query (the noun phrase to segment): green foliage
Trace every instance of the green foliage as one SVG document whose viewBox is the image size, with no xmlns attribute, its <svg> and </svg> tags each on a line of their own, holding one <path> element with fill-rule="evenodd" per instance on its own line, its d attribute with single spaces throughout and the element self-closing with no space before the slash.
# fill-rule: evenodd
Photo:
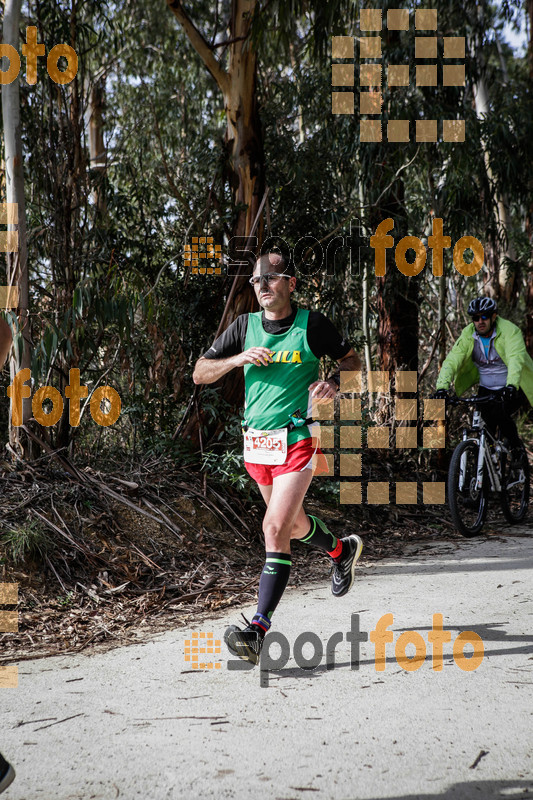
<svg viewBox="0 0 533 800">
<path fill-rule="evenodd" d="M 56 599 L 57 604 L 64 610 L 70 609 L 74 605 L 75 601 L 75 597 L 74 592 L 69 591 L 63 595 L 58 596 Z"/>
<path fill-rule="evenodd" d="M 239 450 L 229 449 L 222 452 L 209 451 L 204 453 L 202 461 L 202 471 L 206 472 L 207 476 L 216 480 L 226 485 L 230 485 L 249 497 L 252 482 L 245 468 L 242 453 L 242 449 Z"/>
<path fill-rule="evenodd" d="M 70 366 L 81 369 L 81 380 L 92 389 L 100 381 L 116 387 L 122 399 L 122 417 L 112 431 L 98 432 L 87 413 L 80 429 L 67 431 L 90 454 L 101 446 L 159 455 L 168 452 L 190 464 L 195 456 L 172 437 L 193 396 L 192 364 L 210 346 L 231 287 L 231 277 L 192 276 L 183 264 L 183 248 L 193 235 L 210 235 L 226 246 L 234 214 L 229 184 L 223 100 L 217 86 L 169 9 L 164 4 L 86 0 L 74 7 L 65 0 L 29 2 L 23 24 L 36 24 L 46 45 L 74 38 L 80 66 L 76 84 L 60 87 L 47 78 L 43 59 L 35 87 L 21 81 L 32 322 L 32 375 L 35 385 L 52 384 L 64 390 Z M 291 247 L 308 235 L 320 241 L 298 284 L 298 302 L 327 313 L 356 348 L 362 347 L 362 270 L 369 270 L 369 336 L 375 344 L 378 321 L 377 284 L 373 275 L 373 254 L 364 248 L 376 219 L 391 214 L 382 197 L 384 187 L 396 204 L 394 239 L 407 234 L 428 237 L 432 215 L 441 216 L 452 243 L 467 234 L 500 248 L 508 235 L 516 249 L 516 289 L 506 311 L 519 322 L 524 319 L 524 284 L 531 261 L 531 243 L 524 224 L 530 214 L 533 119 L 527 63 L 496 43 L 503 19 L 517 19 L 520 2 L 478 4 L 471 0 L 438 0 L 439 35 L 465 35 L 477 55 L 466 59 L 467 87 L 384 88 L 383 118 L 409 118 L 413 132 L 416 118 L 465 118 L 467 135 L 465 143 L 359 144 L 359 110 L 352 116 L 331 115 L 330 36 L 355 34 L 360 2 L 273 1 L 257 3 L 251 44 L 258 52 L 257 94 L 269 195 L 263 236 L 281 236 Z M 468 280 L 455 272 L 449 250 L 446 256 L 448 345 L 463 324 L 463 303 L 495 280 L 487 270 Z M 231 3 L 202 0 L 185 6 L 225 67 L 230 48 L 214 46 L 225 38 Z M 429 356 L 435 333 L 439 286 L 428 265 L 418 278 L 421 363 Z M 107 168 L 104 175 L 89 162 L 87 123 L 92 87 L 104 78 L 104 138 Z M 238 430 L 238 420 L 218 392 L 203 388 L 200 400 L 205 423 L 218 422 L 216 439 L 227 443 Z M 383 67 L 414 61 L 414 38 L 410 32 L 383 33 Z M 483 61 L 492 112 L 481 122 L 474 116 L 473 94 Z M 220 468 L 236 486 L 245 478 L 230 447 L 227 462 L 207 452 L 204 464 L 214 473 Z M 510 200 L 511 230 L 498 230 L 495 197 L 504 190 Z M 345 238 L 328 275 L 321 257 L 337 235 Z M 17 349 L 23 345 L 15 314 L 9 314 Z M 483 142 L 487 149 L 494 180 L 487 179 Z M 49 431 L 51 445 L 66 444 L 53 429 Z M 428 383 L 434 380 L 434 363 L 427 372 Z M 352 255 L 346 245 L 349 234 L 353 237 Z"/>
<path fill-rule="evenodd" d="M 5 533 L 0 534 L 0 544 L 5 550 L 7 559 L 15 564 L 19 564 L 29 560 L 42 561 L 46 555 L 50 553 L 53 548 L 53 544 L 48 535 L 44 532 L 40 523 L 36 520 L 30 520 L 16 527 L 5 526 L 8 528 Z"/>
</svg>

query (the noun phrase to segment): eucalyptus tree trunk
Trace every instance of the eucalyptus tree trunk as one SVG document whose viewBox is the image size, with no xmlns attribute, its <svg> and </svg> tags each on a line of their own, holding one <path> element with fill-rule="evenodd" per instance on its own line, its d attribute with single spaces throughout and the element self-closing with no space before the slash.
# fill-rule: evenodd
<svg viewBox="0 0 533 800">
<path fill-rule="evenodd" d="M 105 81 L 102 79 L 91 85 L 89 93 L 89 106 L 90 110 L 89 123 L 89 142 L 90 168 L 98 173 L 98 178 L 93 195 L 100 218 L 106 215 L 106 205 L 104 185 L 107 169 L 107 155 L 103 136 L 104 122 L 103 118 L 105 91 Z"/>
<path fill-rule="evenodd" d="M 398 273 L 393 260 L 387 259 L 387 275 L 377 278 L 378 340 L 380 357 L 379 366 L 380 370 L 389 372 L 391 377 L 400 369 L 418 372 L 418 283 L 416 277 L 408 278 Z"/>
<path fill-rule="evenodd" d="M 363 268 L 362 302 L 362 330 L 364 338 L 364 350 L 365 364 L 367 375 L 372 369 L 369 323 L 369 271 L 366 259 Z"/>
<path fill-rule="evenodd" d="M 446 357 L 446 327 L 445 323 L 446 319 L 446 306 L 447 296 L 446 283 L 447 279 L 444 273 L 439 279 L 438 319 L 438 361 L 439 371 Z"/>
<path fill-rule="evenodd" d="M 256 103 L 257 53 L 250 36 L 252 19 L 257 5 L 257 0 L 232 0 L 229 27 L 228 49 L 229 53 L 227 70 L 215 55 L 215 48 L 207 42 L 183 6 L 181 0 L 167 0 L 168 5 L 180 23 L 190 42 L 213 77 L 223 97 L 226 117 L 226 143 L 228 154 L 228 177 L 231 188 L 234 205 L 238 208 L 232 230 L 233 236 L 249 236 L 264 193 L 264 158 L 261 127 Z"/>
<path fill-rule="evenodd" d="M 372 369 L 370 336 L 369 321 L 369 272 L 367 260 L 365 259 L 363 270 L 362 297 L 362 330 L 364 338 L 364 349 L 365 365 L 368 376 Z M 362 217 L 364 205 L 364 199 L 363 184 L 360 180 L 358 190 L 360 208 L 359 213 L 360 218 Z"/>
<path fill-rule="evenodd" d="M 72 307 L 74 292 L 79 279 L 82 254 L 81 219 L 86 198 L 86 156 L 82 141 L 83 123 L 82 108 L 83 104 L 80 95 L 80 74 L 76 73 L 65 94 L 69 102 L 64 102 L 60 86 L 54 86 L 50 104 L 50 114 L 56 109 L 61 138 L 65 143 L 65 164 L 58 159 L 54 163 L 57 199 L 61 212 L 61 224 L 58 232 L 57 245 L 51 259 L 55 282 L 56 324 L 60 325 L 61 316 Z M 57 381 L 59 391 L 65 396 L 65 388 L 69 381 L 69 370 L 79 366 L 79 352 L 73 330 L 71 337 L 72 355 L 59 354 L 56 363 L 58 367 Z M 70 424 L 69 404 L 64 403 L 62 416 L 52 434 L 55 446 L 59 448 L 70 446 L 72 454 L 75 429 Z M 79 21 L 78 16 L 80 6 L 75 0 L 71 3 L 69 24 L 70 46 L 74 48 Z M 54 143 L 50 142 L 51 150 Z"/>
<path fill-rule="evenodd" d="M 6 203 L 16 205 L 18 222 L 7 227 L 18 232 L 18 252 L 6 253 L 8 285 L 17 286 L 19 293 L 19 325 L 22 332 L 22 348 L 14 347 L 10 363 L 11 383 L 19 370 L 31 367 L 31 340 L 28 307 L 29 303 L 27 249 L 26 212 L 25 208 L 19 86 L 19 76 L 13 82 L 2 86 L 2 109 L 5 155 L 6 185 Z M 19 23 L 22 0 L 5 0 L 3 24 L 3 42 L 19 50 Z M 33 449 L 30 442 L 19 427 L 12 427 L 10 412 L 9 427 L 9 440 L 11 445 L 23 455 L 31 455 Z M 32 416 L 31 398 L 24 398 L 22 404 L 22 421 L 25 425 Z M 11 398 L 10 408 L 13 402 Z"/>
<path fill-rule="evenodd" d="M 379 356 L 379 370 L 389 372 L 391 379 L 398 369 L 418 372 L 419 324 L 419 277 L 407 277 L 398 270 L 395 263 L 394 248 L 387 248 L 386 253 L 386 274 L 382 277 L 376 277 L 377 293 L 376 301 L 378 316 L 378 327 L 377 336 Z M 391 234 L 396 242 L 409 232 L 405 228 L 406 215 L 403 182 L 400 178 L 388 188 L 379 205 L 372 210 L 371 225 L 374 231 L 382 220 L 391 217 L 394 221 L 394 228 Z M 380 195 L 381 183 L 379 180 L 374 187 L 376 194 Z M 376 161 L 382 157 L 378 155 Z"/>
<path fill-rule="evenodd" d="M 216 55 L 216 48 L 206 40 L 185 9 L 181 0 L 167 0 L 167 4 L 179 22 L 193 47 L 213 77 L 223 98 L 226 120 L 225 140 L 227 153 L 226 168 L 234 207 L 236 211 L 232 228 L 232 236 L 241 237 L 241 247 L 253 231 L 261 241 L 262 235 L 261 208 L 265 193 L 263 140 L 256 95 L 257 75 L 257 53 L 251 37 L 252 18 L 258 4 L 257 0 L 232 0 L 228 28 L 228 56 L 226 69 Z M 235 269 L 232 284 L 227 293 L 228 299 L 219 334 L 241 314 L 257 309 L 255 297 L 248 282 L 251 265 L 245 262 Z M 219 382 L 225 400 L 235 407 L 242 403 L 244 382 L 243 375 L 231 372 Z M 201 422 L 201 409 L 183 431 L 183 435 L 198 443 L 201 439 L 198 429 Z M 207 235 L 205 231 L 197 231 L 198 235 Z"/>
<path fill-rule="evenodd" d="M 508 199 L 497 187 L 490 161 L 490 154 L 486 140 L 482 136 L 481 141 L 487 178 L 494 197 L 499 242 L 494 242 L 492 249 L 492 263 L 491 287 L 493 294 L 509 301 L 513 295 L 513 281 L 504 262 L 514 262 L 516 258 L 516 252 L 510 239 L 511 227 L 511 220 Z M 476 114 L 481 121 L 487 118 L 490 112 L 489 101 L 489 93 L 484 73 L 484 62 L 481 52 L 473 52 L 480 67 L 479 79 L 473 83 L 473 90 Z M 480 42 L 478 36 L 477 49 L 480 50 Z"/>
</svg>

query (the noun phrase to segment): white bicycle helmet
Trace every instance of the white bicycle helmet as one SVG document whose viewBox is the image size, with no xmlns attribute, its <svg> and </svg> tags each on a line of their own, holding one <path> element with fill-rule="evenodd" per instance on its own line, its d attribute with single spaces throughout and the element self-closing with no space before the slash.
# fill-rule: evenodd
<svg viewBox="0 0 533 800">
<path fill-rule="evenodd" d="M 498 308 L 497 303 L 494 299 L 487 297 L 480 297 L 474 299 L 469 303 L 467 311 L 468 315 L 472 316 L 476 314 L 487 314 L 491 315 L 497 312 Z"/>
</svg>

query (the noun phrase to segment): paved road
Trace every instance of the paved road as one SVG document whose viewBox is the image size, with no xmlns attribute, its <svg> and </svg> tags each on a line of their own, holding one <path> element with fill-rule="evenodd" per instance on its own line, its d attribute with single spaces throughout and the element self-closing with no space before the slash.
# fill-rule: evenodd
<svg viewBox="0 0 533 800">
<path fill-rule="evenodd" d="M 173 630 L 142 643 L 91 656 L 78 655 L 21 663 L 19 689 L 2 691 L 3 734 L 0 748 L 17 767 L 17 779 L 5 795 L 6 800 L 85 800 L 195 798 L 333 798 L 343 800 L 488 798 L 533 797 L 532 714 L 533 659 L 532 604 L 533 537 L 525 527 L 522 532 L 465 542 L 459 548 L 445 543 L 434 551 L 360 568 L 356 585 L 344 599 L 333 599 L 327 584 L 289 591 L 276 615 L 276 629 L 285 635 L 291 655 L 284 667 L 271 673 L 253 671 L 229 671 L 225 652 L 215 658 L 222 668 L 194 672 L 184 660 L 184 644 L 191 630 Z M 362 634 L 371 632 L 384 614 L 393 613 L 393 643 L 386 643 L 384 671 L 376 671 L 374 642 L 361 642 L 359 657 L 345 635 L 358 620 Z M 326 669 L 325 656 L 314 670 L 304 670 L 294 659 L 294 641 L 304 631 L 315 632 L 315 641 L 304 646 L 300 657 L 311 658 L 336 633 L 344 640 L 336 646 L 336 669 Z M 463 671 L 454 660 L 451 645 L 461 631 L 474 631 L 484 642 L 484 657 L 476 670 Z M 428 654 L 416 671 L 405 671 L 395 657 L 398 636 L 416 630 Z M 444 644 L 443 670 L 433 670 L 428 635 L 434 613 L 441 614 L 453 641 Z M 236 612 L 200 625 L 220 638 L 226 625 L 237 617 Z M 270 649 L 273 660 L 281 648 L 274 644 Z M 414 654 L 414 645 L 407 646 L 405 656 Z M 466 644 L 465 658 L 474 650 Z"/>
</svg>

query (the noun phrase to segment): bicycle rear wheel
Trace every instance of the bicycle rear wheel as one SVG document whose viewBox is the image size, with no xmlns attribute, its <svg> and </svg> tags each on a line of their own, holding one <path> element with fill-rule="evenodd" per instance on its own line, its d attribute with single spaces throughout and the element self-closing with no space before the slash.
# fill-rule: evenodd
<svg viewBox="0 0 533 800">
<path fill-rule="evenodd" d="M 483 480 L 481 489 L 476 489 L 479 446 L 476 440 L 464 440 L 455 449 L 452 456 L 448 473 L 448 501 L 452 519 L 459 532 L 466 537 L 473 537 L 480 533 L 486 517 L 488 505 L 488 478 L 485 464 L 483 468 Z"/>
<path fill-rule="evenodd" d="M 530 490 L 530 469 L 526 451 L 524 450 L 520 456 L 514 458 L 511 465 L 509 454 L 502 465 L 502 481 L 501 504 L 505 518 L 512 524 L 520 523 L 526 516 L 528 509 Z"/>
</svg>

